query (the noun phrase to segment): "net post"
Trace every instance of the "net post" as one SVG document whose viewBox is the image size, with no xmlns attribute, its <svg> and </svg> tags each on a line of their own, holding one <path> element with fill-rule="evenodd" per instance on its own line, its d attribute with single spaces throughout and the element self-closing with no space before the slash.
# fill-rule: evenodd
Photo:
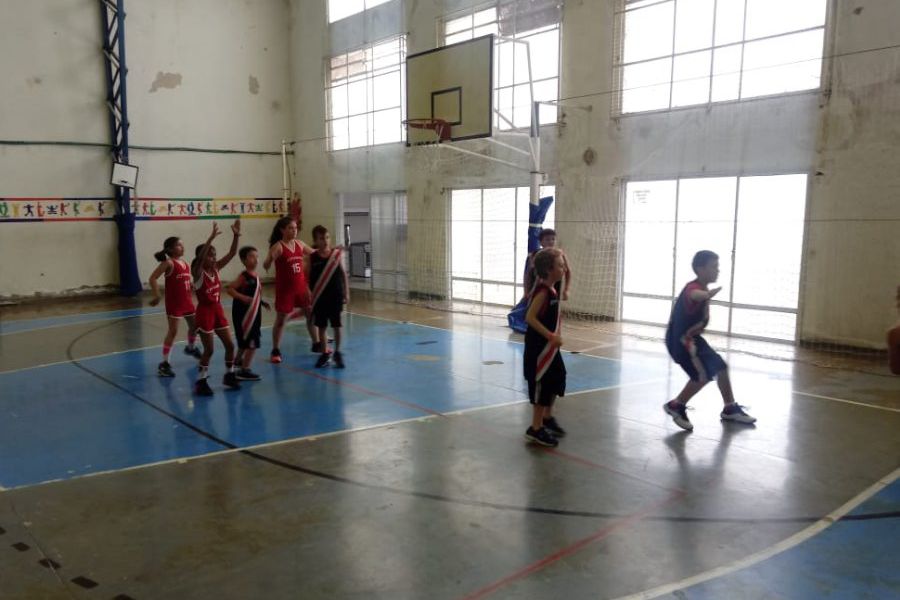
<svg viewBox="0 0 900 600">
<path fill-rule="evenodd" d="M 287 155 L 287 140 L 282 139 L 281 147 L 282 165 L 283 172 L 282 195 L 283 206 L 287 207 L 290 198 L 289 177 Z"/>
<path fill-rule="evenodd" d="M 541 144 L 540 133 L 539 110 L 540 103 L 534 100 L 532 104 L 530 134 L 530 143 L 532 151 L 532 168 L 530 172 L 530 205 L 538 206 L 540 194 L 540 187 L 542 183 L 542 174 L 540 170 L 541 158 Z"/>
</svg>

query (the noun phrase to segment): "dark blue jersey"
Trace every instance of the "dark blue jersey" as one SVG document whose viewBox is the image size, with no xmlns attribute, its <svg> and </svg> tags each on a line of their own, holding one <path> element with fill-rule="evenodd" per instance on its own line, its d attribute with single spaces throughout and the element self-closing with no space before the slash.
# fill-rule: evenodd
<svg viewBox="0 0 900 600">
<path fill-rule="evenodd" d="M 695 336 L 700 335 L 704 330 L 709 320 L 709 300 L 697 301 L 691 299 L 690 295 L 692 291 L 697 290 L 706 291 L 706 286 L 695 280 L 685 285 L 673 307 L 666 333 L 666 344 L 671 347 L 675 345 L 683 345 Z"/>
</svg>

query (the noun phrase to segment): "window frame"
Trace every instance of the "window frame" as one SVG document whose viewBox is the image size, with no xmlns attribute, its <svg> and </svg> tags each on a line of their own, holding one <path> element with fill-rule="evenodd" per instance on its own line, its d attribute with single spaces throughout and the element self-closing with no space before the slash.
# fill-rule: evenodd
<svg viewBox="0 0 900 600">
<path fill-rule="evenodd" d="M 518 244 L 519 239 L 517 227 L 521 221 L 518 212 L 519 190 L 527 189 L 527 186 L 517 185 L 498 185 L 474 187 L 455 187 L 446 189 L 447 225 L 447 266 L 448 288 L 447 296 L 451 302 L 462 302 L 510 308 L 516 304 L 524 291 L 524 280 L 519 283 L 518 278 L 520 274 L 524 275 L 523 266 L 515 263 L 519 249 Z M 515 194 L 514 198 L 513 241 L 513 263 L 512 282 L 484 278 L 485 251 L 483 246 L 484 234 L 484 201 L 485 193 L 491 190 L 513 190 Z M 481 245 L 480 260 L 480 269 L 481 277 L 477 278 L 455 276 L 453 266 L 453 195 L 454 191 L 478 191 L 480 210 L 479 244 Z M 512 286 L 514 291 L 514 299 L 512 304 L 499 304 L 485 301 L 483 288 L 484 284 Z M 481 286 L 480 301 L 453 297 L 453 284 L 456 280 L 466 282 L 476 283 Z M 553 225 L 556 226 L 555 211 L 558 198 L 558 185 L 553 183 L 542 184 L 540 196 L 551 195 L 555 198 L 551 208 L 553 212 Z M 526 214 L 524 222 L 529 222 Z M 524 254 L 528 255 L 526 246 Z M 552 193 L 548 188 L 552 188 Z"/>
<path fill-rule="evenodd" d="M 751 38 L 746 37 L 746 20 L 748 0 L 744 0 L 744 15 L 741 40 L 717 45 L 715 41 L 716 31 L 716 11 L 719 0 L 713 0 L 713 8 L 711 34 L 711 45 L 684 51 L 675 52 L 677 36 L 675 25 L 677 21 L 677 0 L 618 0 L 614 14 L 613 71 L 613 99 L 611 111 L 615 118 L 690 110 L 697 108 L 803 95 L 818 95 L 829 89 L 831 83 L 830 52 L 834 45 L 832 21 L 834 17 L 836 0 L 822 0 L 825 7 L 825 15 L 822 25 Z M 745 49 L 748 44 L 781 38 L 822 29 L 822 45 L 820 57 L 819 86 L 804 89 L 742 97 L 743 90 Z M 625 63 L 625 13 L 669 3 L 673 4 L 673 21 L 671 53 Z M 623 108 L 625 67 L 642 64 L 670 58 L 669 80 L 658 85 L 668 85 L 669 98 L 667 107 L 625 112 Z M 673 106 L 675 58 L 701 52 L 710 52 L 707 100 L 701 103 Z M 738 46 L 741 50 L 740 70 L 736 72 L 738 79 L 738 97 L 721 100 L 712 100 L 715 71 L 715 51 Z M 629 4 L 647 2 L 641 6 L 629 8 Z"/>
<path fill-rule="evenodd" d="M 406 116 L 406 77 L 407 35 L 402 33 L 393 35 L 326 57 L 324 61 L 325 80 L 324 84 L 325 120 L 327 153 L 397 144 L 404 144 L 406 140 L 406 132 L 401 123 Z M 338 117 L 333 116 L 332 90 L 342 86 L 349 90 L 350 85 L 361 81 L 366 83 L 366 111 L 354 114 L 349 108 L 349 94 L 346 114 Z M 375 109 L 374 104 L 374 81 L 377 77 L 397 73 L 399 77 L 398 103 L 389 107 Z M 399 109 L 401 114 L 398 123 L 399 139 L 375 143 L 373 116 L 377 113 Z M 377 59 L 374 55 L 375 48 L 392 42 L 397 42 L 398 61 L 391 65 L 374 68 Z M 366 116 L 366 144 L 350 145 L 349 118 Z M 367 65 L 363 71 L 354 75 L 349 74 L 350 56 L 361 52 L 371 54 L 371 65 Z M 348 119 L 347 130 L 347 147 L 334 148 L 335 133 L 333 122 Z M 344 57 L 344 66 L 348 69 L 346 75 L 340 79 L 341 83 L 335 84 L 332 78 L 334 70 L 342 68 L 333 66 L 334 60 Z M 364 62 L 370 60 L 370 56 L 365 54 Z M 373 105 L 368 105 L 371 92 Z"/>
</svg>

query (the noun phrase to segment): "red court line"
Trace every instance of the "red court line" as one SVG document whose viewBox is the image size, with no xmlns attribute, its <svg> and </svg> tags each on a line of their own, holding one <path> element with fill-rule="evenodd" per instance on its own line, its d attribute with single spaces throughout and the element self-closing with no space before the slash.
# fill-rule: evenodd
<svg viewBox="0 0 900 600">
<path fill-rule="evenodd" d="M 404 401 L 389 395 L 374 391 L 355 384 L 326 376 L 316 372 L 289 365 L 283 364 L 281 366 L 300 373 L 328 382 L 349 388 L 367 395 L 384 399 L 397 404 L 436 416 L 445 417 L 446 415 L 440 412 L 417 404 Z"/>
<path fill-rule="evenodd" d="M 567 453 L 557 448 L 547 448 L 545 451 L 569 460 L 599 469 L 606 470 L 620 475 L 664 490 L 668 492 L 686 494 L 685 490 L 678 488 L 671 488 L 641 477 L 622 471 L 612 468 L 601 463 L 597 463 L 581 457 Z"/>
<path fill-rule="evenodd" d="M 418 404 L 401 400 L 392 396 L 371 390 L 361 386 L 324 375 L 320 373 L 282 363 L 282 366 L 294 371 L 328 382 L 347 387 L 354 390 L 367 395 L 384 399 L 402 406 L 423 412 L 430 415 L 446 418 L 450 416 L 440 412 Z M 657 483 L 572 454 L 557 449 L 541 448 L 545 452 L 554 456 L 596 469 L 606 471 L 662 489 L 671 493 L 684 494 L 683 490 L 676 488 L 670 488 Z M 475 422 L 472 427 L 496 436 L 499 432 Z"/>
<path fill-rule="evenodd" d="M 681 499 L 685 496 L 685 492 L 674 492 L 665 499 L 652 504 L 642 510 L 620 518 L 590 535 L 575 542 L 497 581 L 464 596 L 462 600 L 475 600 L 484 598 L 509 584 L 526 577 L 560 560 L 576 553 L 595 542 L 599 541 L 618 530 L 634 523 L 670 503 Z"/>
</svg>

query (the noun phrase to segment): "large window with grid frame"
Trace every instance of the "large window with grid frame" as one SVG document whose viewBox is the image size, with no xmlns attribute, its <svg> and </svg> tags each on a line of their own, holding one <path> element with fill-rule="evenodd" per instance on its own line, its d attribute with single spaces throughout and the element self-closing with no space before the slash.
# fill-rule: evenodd
<svg viewBox="0 0 900 600">
<path fill-rule="evenodd" d="M 529 127 L 531 123 L 531 99 L 529 89 L 529 56 L 524 45 L 510 40 L 527 41 L 530 49 L 531 83 L 535 100 L 556 101 L 559 96 L 560 11 L 558 1 L 540 0 L 529 4 L 527 12 L 521 3 L 502 1 L 486 7 L 451 16 L 443 20 L 443 44 L 447 45 L 491 34 L 498 36 L 493 74 L 494 106 L 503 118 L 494 113 L 494 127 L 503 130 Z M 554 105 L 542 105 L 540 109 L 540 123 L 545 124 L 557 123 L 559 113 Z"/>
<path fill-rule="evenodd" d="M 618 110 L 622 113 L 631 113 L 750 98 L 820 88 L 827 0 L 622 0 L 617 18 L 620 43 L 615 62 L 621 88 Z"/>
<path fill-rule="evenodd" d="M 807 174 L 685 178 L 669 180 L 628 181 L 625 188 L 625 237 L 622 276 L 622 316 L 624 320 L 664 325 L 668 322 L 673 302 L 685 284 L 696 277 L 690 265 L 696 251 L 711 250 L 719 255 L 720 274 L 717 282 L 709 287 L 722 287 L 721 291 L 710 304 L 709 331 L 745 337 L 793 341 L 796 335 L 807 188 Z"/>
<path fill-rule="evenodd" d="M 513 306 L 523 295 L 524 268 L 528 254 L 528 239 L 530 191 L 528 187 L 499 187 L 479 189 L 453 189 L 450 194 L 451 230 L 451 299 L 507 306 Z M 553 228 L 556 211 L 552 205 L 544 220 L 544 227 Z M 541 186 L 540 197 L 555 195 L 555 186 Z"/>
<path fill-rule="evenodd" d="M 405 36 L 399 36 L 331 57 L 326 66 L 327 127 L 330 151 L 403 141 L 406 137 L 402 122 L 405 117 L 405 73 L 406 43 Z"/>
</svg>

